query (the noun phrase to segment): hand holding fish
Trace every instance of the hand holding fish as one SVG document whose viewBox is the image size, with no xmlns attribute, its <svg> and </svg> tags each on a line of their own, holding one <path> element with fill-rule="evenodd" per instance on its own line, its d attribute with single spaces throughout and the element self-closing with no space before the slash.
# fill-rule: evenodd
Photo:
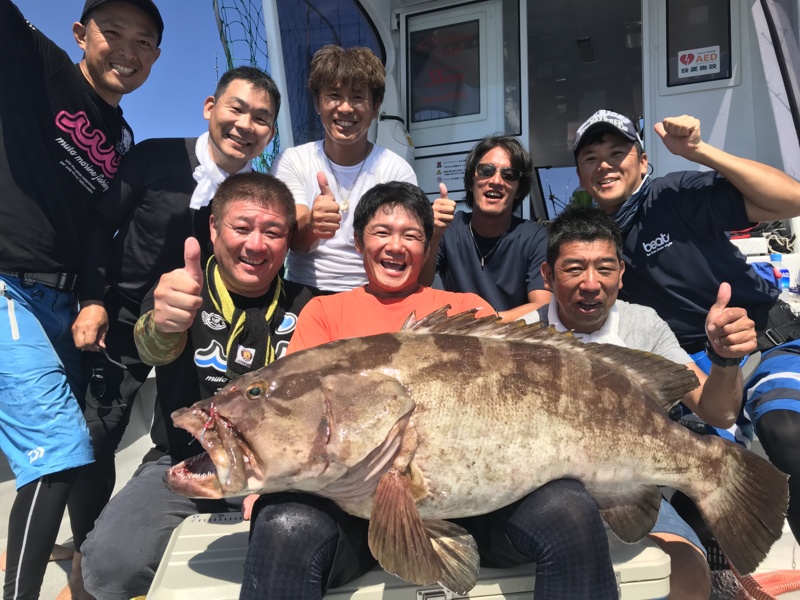
<svg viewBox="0 0 800 600">
<path fill-rule="evenodd" d="M 203 283 L 203 274 L 200 257 L 200 249 L 198 241 L 194 237 L 190 237 L 185 240 L 184 257 L 185 267 L 162 275 L 154 292 L 155 305 L 154 310 L 154 320 L 157 327 L 164 332 L 181 332 L 189 329 L 202 302 L 201 291 Z"/>
<path fill-rule="evenodd" d="M 716 353 L 725 358 L 736 358 L 743 357 L 755 351 L 757 345 L 755 324 L 748 316 L 744 308 L 728 306 L 731 296 L 731 289 L 728 283 L 722 282 L 719 288 L 716 301 L 709 311 L 706 321 L 706 334 Z"/>
<path fill-rule="evenodd" d="M 322 172 L 317 172 L 317 179 L 320 189 L 320 194 L 315 198 L 312 209 L 311 222 L 313 234 L 320 239 L 328 239 L 333 238 L 340 225 L 341 221 L 340 206 L 336 201 L 329 186 L 326 175 Z"/>
<path fill-rule="evenodd" d="M 443 183 L 439 183 L 440 197 L 435 200 L 432 206 L 434 214 L 434 228 L 437 233 L 443 233 L 452 221 L 454 217 L 456 206 L 456 202 L 448 198 L 447 186 Z"/>
</svg>

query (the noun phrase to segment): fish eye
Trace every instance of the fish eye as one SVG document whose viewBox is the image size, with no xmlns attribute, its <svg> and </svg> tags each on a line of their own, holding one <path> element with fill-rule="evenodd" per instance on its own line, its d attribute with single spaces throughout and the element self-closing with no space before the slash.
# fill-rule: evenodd
<svg viewBox="0 0 800 600">
<path fill-rule="evenodd" d="M 252 398 L 255 398 L 260 396 L 262 392 L 261 387 L 257 385 L 253 385 L 255 386 L 252 386 L 246 390 L 247 395 Z"/>
</svg>

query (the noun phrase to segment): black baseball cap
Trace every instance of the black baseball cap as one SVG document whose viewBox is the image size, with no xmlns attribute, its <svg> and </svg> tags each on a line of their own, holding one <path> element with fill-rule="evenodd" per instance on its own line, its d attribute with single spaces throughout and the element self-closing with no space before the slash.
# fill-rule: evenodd
<svg viewBox="0 0 800 600">
<path fill-rule="evenodd" d="M 80 19 L 80 22 L 85 24 L 87 18 L 91 12 L 101 6 L 111 2 L 124 2 L 136 6 L 141 9 L 151 17 L 157 28 L 158 32 L 158 40 L 157 45 L 161 44 L 164 27 L 163 20 L 157 7 L 152 0 L 86 0 Z"/>
<path fill-rule="evenodd" d="M 638 142 L 643 145 L 642 140 L 636 128 L 631 120 L 627 117 L 621 114 L 605 109 L 601 109 L 595 113 L 580 126 L 576 133 L 575 142 L 573 147 L 573 151 L 576 156 L 582 145 L 589 135 L 602 131 L 609 131 L 622 136 L 632 142 Z"/>
</svg>

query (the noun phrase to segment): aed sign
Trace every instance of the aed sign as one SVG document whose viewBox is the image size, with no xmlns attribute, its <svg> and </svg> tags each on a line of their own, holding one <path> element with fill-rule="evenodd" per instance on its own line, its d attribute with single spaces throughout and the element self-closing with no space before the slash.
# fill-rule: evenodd
<svg viewBox="0 0 800 600">
<path fill-rule="evenodd" d="M 681 51 L 678 54 L 678 78 L 688 78 L 720 73 L 720 45 Z"/>
</svg>

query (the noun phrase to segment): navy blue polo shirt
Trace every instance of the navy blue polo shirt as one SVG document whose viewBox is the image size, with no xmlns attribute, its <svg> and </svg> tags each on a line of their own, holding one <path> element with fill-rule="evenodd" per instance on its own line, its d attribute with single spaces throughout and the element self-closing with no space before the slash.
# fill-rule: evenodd
<svg viewBox="0 0 800 600">
<path fill-rule="evenodd" d="M 623 230 L 625 270 L 620 297 L 628 301 L 652 307 L 670 325 L 684 349 L 694 352 L 705 342 L 705 320 L 709 309 L 715 302 L 720 283 L 728 282 L 733 290 L 730 305 L 745 308 L 759 330 L 765 328 L 767 312 L 777 301 L 779 290 L 757 274 L 734 245 L 730 243 L 727 232 L 746 228 L 752 225 L 748 219 L 742 194 L 727 180 L 716 172 L 675 172 L 662 177 L 646 179 L 642 187 L 613 215 Z"/>
</svg>

